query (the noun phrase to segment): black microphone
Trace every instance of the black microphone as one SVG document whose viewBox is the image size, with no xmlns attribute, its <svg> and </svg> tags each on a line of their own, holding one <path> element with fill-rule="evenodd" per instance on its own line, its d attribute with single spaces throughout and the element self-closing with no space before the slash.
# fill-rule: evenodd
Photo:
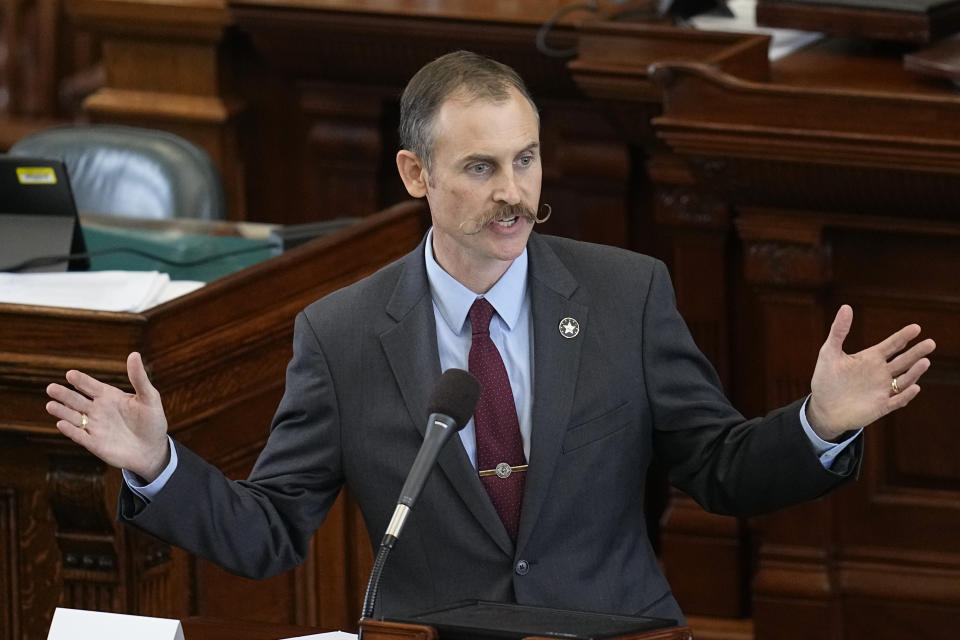
<svg viewBox="0 0 960 640">
<path fill-rule="evenodd" d="M 449 369 L 441 375 L 428 404 L 429 415 L 423 443 L 411 468 L 398 500 L 398 510 L 403 506 L 412 508 L 421 491 L 438 455 L 440 450 L 452 434 L 459 431 L 467 424 L 475 409 L 479 394 L 479 384 L 472 374 L 460 369 Z M 402 522 L 394 533 L 394 537 L 398 537 Z"/>
<path fill-rule="evenodd" d="M 441 449 L 453 434 L 465 426 L 475 410 L 480 390 L 478 381 L 469 373 L 460 369 L 448 369 L 441 375 L 430 398 L 428 406 L 429 416 L 423 442 L 401 490 L 396 508 L 382 540 L 369 580 L 363 606 L 361 620 L 373 615 L 380 577 L 386 558 L 400 534 L 408 515 L 421 491 Z"/>
</svg>

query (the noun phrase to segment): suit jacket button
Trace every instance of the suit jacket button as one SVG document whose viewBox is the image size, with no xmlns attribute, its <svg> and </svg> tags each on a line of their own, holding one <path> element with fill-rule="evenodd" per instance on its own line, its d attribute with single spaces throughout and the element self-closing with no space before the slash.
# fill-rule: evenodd
<svg viewBox="0 0 960 640">
<path fill-rule="evenodd" d="M 515 566 L 515 571 L 517 575 L 523 576 L 528 573 L 530 568 L 529 563 L 525 560 L 519 560 Z"/>
</svg>

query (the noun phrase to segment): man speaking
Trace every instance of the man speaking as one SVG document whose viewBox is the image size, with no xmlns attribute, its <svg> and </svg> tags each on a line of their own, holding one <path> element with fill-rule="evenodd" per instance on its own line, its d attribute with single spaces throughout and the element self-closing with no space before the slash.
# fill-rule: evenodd
<svg viewBox="0 0 960 640">
<path fill-rule="evenodd" d="M 911 324 L 860 354 L 845 354 L 841 347 L 852 323 L 852 309 L 841 307 L 816 362 L 809 396 L 759 419 L 745 420 L 730 404 L 676 309 L 671 283 L 663 263 L 628 251 L 532 233 L 550 209 L 539 203 L 542 173 L 538 112 L 523 83 L 512 68 L 462 50 L 428 63 L 411 79 L 402 96 L 398 171 L 411 197 L 428 199 L 433 226 L 418 249 L 380 271 L 307 307 L 296 319 L 293 356 L 270 436 L 248 480 L 235 482 L 168 437 L 161 400 L 136 353 L 126 363 L 135 394 L 127 394 L 74 370 L 65 375 L 72 388 L 51 383 L 47 408 L 63 433 L 108 463 L 126 469 L 119 511 L 122 520 L 244 576 L 264 577 L 289 569 L 305 559 L 309 541 L 344 484 L 350 485 L 374 541 L 383 535 L 406 475 L 423 440 L 428 397 L 442 370 L 467 368 L 482 384 L 474 419 L 444 446 L 382 576 L 379 615 L 410 613 L 461 600 L 478 599 L 684 620 L 649 544 L 644 514 L 645 479 L 652 458 L 659 458 L 673 483 L 713 512 L 750 516 L 816 497 L 855 475 L 863 446 L 858 430 L 915 398 L 935 344 Z"/>
</svg>

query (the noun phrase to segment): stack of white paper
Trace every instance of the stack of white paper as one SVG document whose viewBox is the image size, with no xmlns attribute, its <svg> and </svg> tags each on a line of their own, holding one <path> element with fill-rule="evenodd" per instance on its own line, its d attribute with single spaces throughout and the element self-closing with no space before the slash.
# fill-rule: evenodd
<svg viewBox="0 0 960 640">
<path fill-rule="evenodd" d="M 81 309 L 137 313 L 202 287 L 204 283 L 189 281 L 171 281 L 168 274 L 152 271 L 147 272 L 129 271 L 100 271 L 96 272 L 29 273 L 22 274 L 0 273 L 0 302 L 7 303 L 77 308 Z"/>
</svg>

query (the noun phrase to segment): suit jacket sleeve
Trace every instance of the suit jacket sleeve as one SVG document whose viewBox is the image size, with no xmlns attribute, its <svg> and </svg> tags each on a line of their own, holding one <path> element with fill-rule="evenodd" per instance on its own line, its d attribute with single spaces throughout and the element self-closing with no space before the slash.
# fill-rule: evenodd
<svg viewBox="0 0 960 640">
<path fill-rule="evenodd" d="M 848 446 L 829 470 L 822 466 L 802 428 L 799 416 L 802 399 L 760 418 L 747 420 L 732 407 L 724 395 L 716 372 L 697 348 L 677 309 L 669 276 L 663 264 L 658 261 L 653 270 L 643 318 L 643 356 L 649 402 L 653 415 L 655 448 L 667 467 L 671 483 L 685 491 L 709 511 L 746 516 L 770 511 L 817 497 L 855 474 L 862 451 L 862 438 Z"/>
<path fill-rule="evenodd" d="M 230 571 L 247 577 L 264 578 L 294 567 L 306 557 L 311 536 L 324 519 L 343 482 L 339 451 L 340 427 L 336 395 L 326 361 L 306 316 L 300 313 L 295 324 L 293 357 L 288 367 L 286 390 L 272 424 L 270 437 L 247 481 L 231 481 L 213 466 L 177 443 L 179 465 L 162 491 L 147 505 L 125 486 L 121 490 L 118 519 L 209 560 Z"/>
</svg>

